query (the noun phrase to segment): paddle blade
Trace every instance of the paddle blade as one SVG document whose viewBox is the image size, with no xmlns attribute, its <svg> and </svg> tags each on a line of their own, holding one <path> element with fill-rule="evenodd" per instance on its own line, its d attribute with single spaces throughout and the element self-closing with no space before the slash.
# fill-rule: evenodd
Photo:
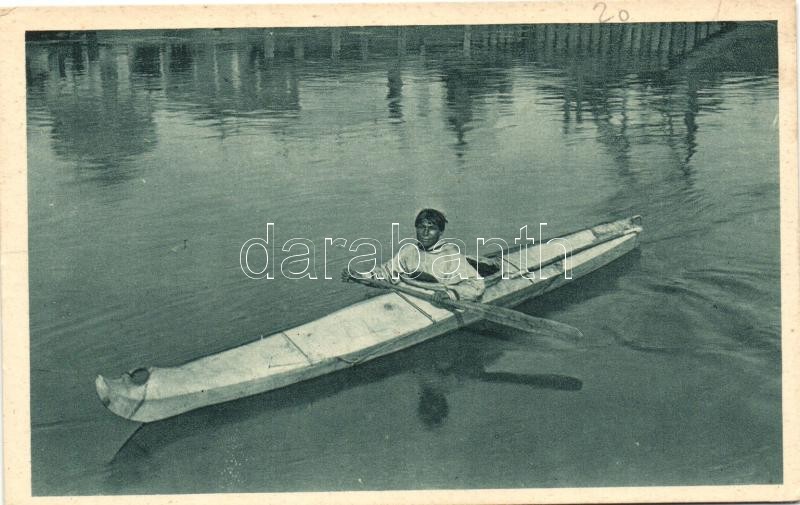
<svg viewBox="0 0 800 505">
<path fill-rule="evenodd" d="M 584 336 L 578 328 L 560 322 L 528 315 L 518 311 L 496 306 L 461 301 L 459 303 L 469 310 L 480 312 L 484 319 L 529 333 L 539 334 L 572 342 L 581 340 Z"/>
</svg>

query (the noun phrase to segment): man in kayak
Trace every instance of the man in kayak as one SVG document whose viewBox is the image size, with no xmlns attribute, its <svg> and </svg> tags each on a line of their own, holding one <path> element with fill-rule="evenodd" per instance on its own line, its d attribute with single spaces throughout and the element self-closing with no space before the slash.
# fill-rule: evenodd
<svg viewBox="0 0 800 505">
<path fill-rule="evenodd" d="M 434 290 L 435 301 L 454 300 L 478 300 L 486 288 L 483 279 L 479 277 L 477 272 L 467 260 L 457 244 L 441 240 L 447 221 L 445 217 L 440 211 L 433 209 L 424 209 L 416 216 L 415 225 L 417 242 L 415 247 L 405 244 L 392 259 L 367 274 L 351 273 L 348 268 L 344 269 L 342 277 L 346 282 L 350 277 L 371 278 L 396 283 L 405 281 L 418 287 L 422 283 L 429 283 L 426 288 Z"/>
</svg>

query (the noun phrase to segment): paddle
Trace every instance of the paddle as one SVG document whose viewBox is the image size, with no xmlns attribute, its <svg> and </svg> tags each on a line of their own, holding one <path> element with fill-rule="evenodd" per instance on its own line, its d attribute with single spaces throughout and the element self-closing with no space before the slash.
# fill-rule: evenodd
<svg viewBox="0 0 800 505">
<path fill-rule="evenodd" d="M 468 312 L 490 321 L 530 333 L 545 334 L 552 337 L 565 338 L 572 341 L 583 337 L 581 331 L 572 326 L 552 320 L 536 317 L 503 307 L 465 300 L 454 301 L 449 299 L 438 302 L 434 301 L 433 296 L 399 284 L 393 284 L 372 279 L 360 278 L 349 276 L 354 281 L 369 286 L 405 293 L 452 310 L 459 310 Z"/>
</svg>

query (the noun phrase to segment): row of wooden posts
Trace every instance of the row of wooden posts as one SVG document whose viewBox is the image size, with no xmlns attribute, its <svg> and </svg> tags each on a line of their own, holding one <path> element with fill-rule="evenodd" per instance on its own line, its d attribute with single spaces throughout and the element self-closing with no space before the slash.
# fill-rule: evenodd
<svg viewBox="0 0 800 505">
<path fill-rule="evenodd" d="M 422 53 L 428 48 L 438 46 L 460 47 L 465 56 L 470 56 L 475 52 L 517 48 L 541 54 L 620 53 L 635 55 L 659 55 L 665 57 L 686 54 L 705 41 L 724 30 L 729 24 L 714 22 L 701 23 L 618 23 L 572 24 L 464 26 L 456 31 L 451 26 L 447 37 L 435 37 L 412 27 L 397 27 L 390 44 L 395 45 L 397 54 L 403 56 L 409 49 Z M 264 42 L 264 52 L 267 59 L 275 58 L 279 47 L 289 47 L 295 59 L 303 59 L 308 45 L 330 45 L 330 57 L 335 59 L 341 56 L 343 45 L 356 45 L 363 59 L 369 58 L 371 44 L 381 45 L 380 52 L 386 53 L 386 35 L 368 30 L 330 29 L 330 40 L 322 41 L 317 37 L 309 37 L 298 31 L 288 32 L 266 31 Z M 279 41 L 283 36 L 289 40 Z"/>
</svg>

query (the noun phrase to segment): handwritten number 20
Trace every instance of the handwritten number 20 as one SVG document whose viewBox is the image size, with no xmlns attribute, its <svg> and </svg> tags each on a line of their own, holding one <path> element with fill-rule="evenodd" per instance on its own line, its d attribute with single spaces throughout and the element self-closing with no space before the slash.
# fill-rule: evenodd
<svg viewBox="0 0 800 505">
<path fill-rule="evenodd" d="M 629 15 L 628 11 L 623 9 L 619 10 L 616 16 L 612 15 L 604 19 L 605 12 L 606 14 L 607 4 L 604 2 L 598 2 L 594 5 L 593 10 L 595 10 L 599 7 L 603 7 L 598 18 L 600 23 L 604 23 L 608 22 L 612 20 L 618 15 L 620 21 L 624 22 L 629 19 Z"/>
</svg>

